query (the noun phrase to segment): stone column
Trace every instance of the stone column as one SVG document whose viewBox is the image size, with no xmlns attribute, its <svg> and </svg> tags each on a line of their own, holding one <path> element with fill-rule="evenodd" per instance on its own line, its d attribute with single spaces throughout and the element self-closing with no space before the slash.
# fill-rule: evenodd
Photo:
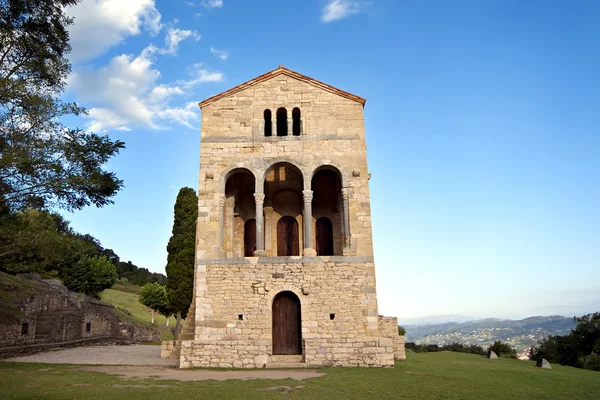
<svg viewBox="0 0 600 400">
<path fill-rule="evenodd" d="M 256 251 L 254 252 L 254 256 L 259 257 L 264 257 L 267 255 L 265 250 L 264 239 L 264 223 L 263 206 L 265 197 L 264 193 L 254 193 L 255 201 L 256 235 Z"/>
<path fill-rule="evenodd" d="M 312 208 L 313 190 L 303 190 L 304 209 L 303 216 L 304 238 L 304 247 L 303 256 L 316 256 L 316 251 L 313 246 L 312 241 Z"/>
<path fill-rule="evenodd" d="M 222 251 L 224 250 L 224 217 L 225 195 L 223 194 L 218 194 L 218 199 L 217 197 L 218 204 L 219 226 L 219 250 Z"/>
<path fill-rule="evenodd" d="M 293 119 L 289 119 L 287 120 L 288 132 L 288 136 L 292 136 L 293 134 Z"/>
<path fill-rule="evenodd" d="M 351 247 L 350 227 L 349 208 L 349 196 L 350 188 L 343 188 L 341 192 L 343 205 L 342 211 L 343 215 L 342 222 L 343 220 L 344 242 L 344 248 L 343 250 L 344 254 L 349 251 L 350 251 Z"/>
</svg>

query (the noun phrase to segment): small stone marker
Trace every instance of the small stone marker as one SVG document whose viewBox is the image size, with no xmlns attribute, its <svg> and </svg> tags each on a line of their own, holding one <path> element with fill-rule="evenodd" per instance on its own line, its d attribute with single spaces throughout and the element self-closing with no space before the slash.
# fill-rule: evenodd
<svg viewBox="0 0 600 400">
<path fill-rule="evenodd" d="M 498 359 L 498 358 L 497 354 L 493 351 L 489 350 L 491 351 L 488 351 L 487 358 L 492 359 Z"/>
<path fill-rule="evenodd" d="M 551 369 L 551 364 L 545 359 L 538 359 L 535 366 L 548 369 Z"/>
</svg>

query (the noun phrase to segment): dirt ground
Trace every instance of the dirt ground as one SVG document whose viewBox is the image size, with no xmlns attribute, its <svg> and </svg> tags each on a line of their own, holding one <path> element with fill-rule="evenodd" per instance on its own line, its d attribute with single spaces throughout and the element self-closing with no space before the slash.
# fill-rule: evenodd
<svg viewBox="0 0 600 400">
<path fill-rule="evenodd" d="M 140 345 L 114 346 L 88 346 L 64 349 L 58 349 L 30 355 L 3 360 L 9 362 L 23 362 L 57 364 L 83 364 L 106 365 L 133 365 L 156 366 L 178 366 L 178 360 L 160 358 L 161 346 L 151 345 Z"/>
<path fill-rule="evenodd" d="M 142 378 L 151 378 L 159 380 L 195 381 L 212 380 L 216 380 L 220 381 L 227 380 L 271 379 L 273 380 L 286 379 L 293 379 L 297 381 L 324 376 L 325 374 L 315 370 L 303 369 L 274 370 L 217 370 L 195 369 L 182 369 L 154 367 L 128 366 L 109 367 L 107 366 L 91 366 L 89 367 L 81 367 L 82 370 L 118 375 L 123 378 L 135 379 Z"/>
<path fill-rule="evenodd" d="M 154 378 L 160 380 L 176 380 L 181 381 L 226 380 L 273 379 L 293 379 L 299 381 L 326 375 L 315 370 L 299 369 L 277 370 L 273 369 L 259 370 L 218 370 L 196 369 L 181 369 L 175 368 L 178 364 L 178 360 L 160 359 L 160 346 L 142 345 L 130 345 L 128 346 L 97 346 L 59 349 L 31 355 L 2 360 L 8 362 L 20 362 L 58 364 L 93 365 L 80 367 L 83 370 L 101 372 L 116 375 L 126 379 Z"/>
</svg>

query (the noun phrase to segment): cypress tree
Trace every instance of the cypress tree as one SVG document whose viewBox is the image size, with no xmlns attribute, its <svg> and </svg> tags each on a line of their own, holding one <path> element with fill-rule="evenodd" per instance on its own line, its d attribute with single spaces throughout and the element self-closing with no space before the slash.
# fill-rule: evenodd
<svg viewBox="0 0 600 400">
<path fill-rule="evenodd" d="M 193 290 L 196 226 L 196 222 L 198 214 L 198 197 L 193 189 L 185 187 L 179 191 L 174 208 L 174 223 L 171 237 L 167 246 L 168 256 L 166 270 L 167 277 L 166 290 L 170 309 L 176 314 L 177 321 L 176 330 L 176 337 L 178 337 L 181 326 L 181 318 L 186 316 L 193 298 Z"/>
</svg>

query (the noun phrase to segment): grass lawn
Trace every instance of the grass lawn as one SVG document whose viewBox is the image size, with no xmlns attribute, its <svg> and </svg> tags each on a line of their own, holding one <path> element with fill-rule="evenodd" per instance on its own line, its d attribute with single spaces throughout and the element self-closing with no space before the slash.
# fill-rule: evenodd
<svg viewBox="0 0 600 400">
<path fill-rule="evenodd" d="M 434 353 L 408 354 L 408 361 L 396 363 L 395 369 L 329 368 L 320 369 L 326 376 L 303 381 L 281 380 L 219 381 L 184 382 L 146 379 L 142 380 L 124 380 L 116 376 L 95 372 L 81 371 L 78 366 L 6 363 L 0 363 L 0 399 L 70 399 L 77 398 L 110 399 L 159 399 L 170 398 L 225 399 L 378 399 L 522 399 L 598 399 L 600 392 L 600 373 L 555 365 L 549 370 L 538 368 L 531 362 L 507 359 L 489 360 L 481 356 L 447 352 Z M 278 386 L 289 386 L 293 389 L 286 395 L 280 390 L 259 390 Z"/>
<path fill-rule="evenodd" d="M 118 308 L 117 312 L 121 318 L 129 320 L 134 323 L 151 325 L 151 315 L 147 307 L 139 303 L 139 295 L 130 291 L 124 291 L 113 289 L 107 289 L 100 294 L 102 301 L 113 305 Z M 154 326 L 162 332 L 162 340 L 171 340 L 174 338 L 171 332 L 165 327 L 166 321 L 165 317 L 155 312 L 155 322 Z M 176 322 L 175 317 L 169 317 L 169 325 L 174 326 Z M 118 309 L 124 309 L 132 313 L 132 316 L 127 315 Z"/>
</svg>

